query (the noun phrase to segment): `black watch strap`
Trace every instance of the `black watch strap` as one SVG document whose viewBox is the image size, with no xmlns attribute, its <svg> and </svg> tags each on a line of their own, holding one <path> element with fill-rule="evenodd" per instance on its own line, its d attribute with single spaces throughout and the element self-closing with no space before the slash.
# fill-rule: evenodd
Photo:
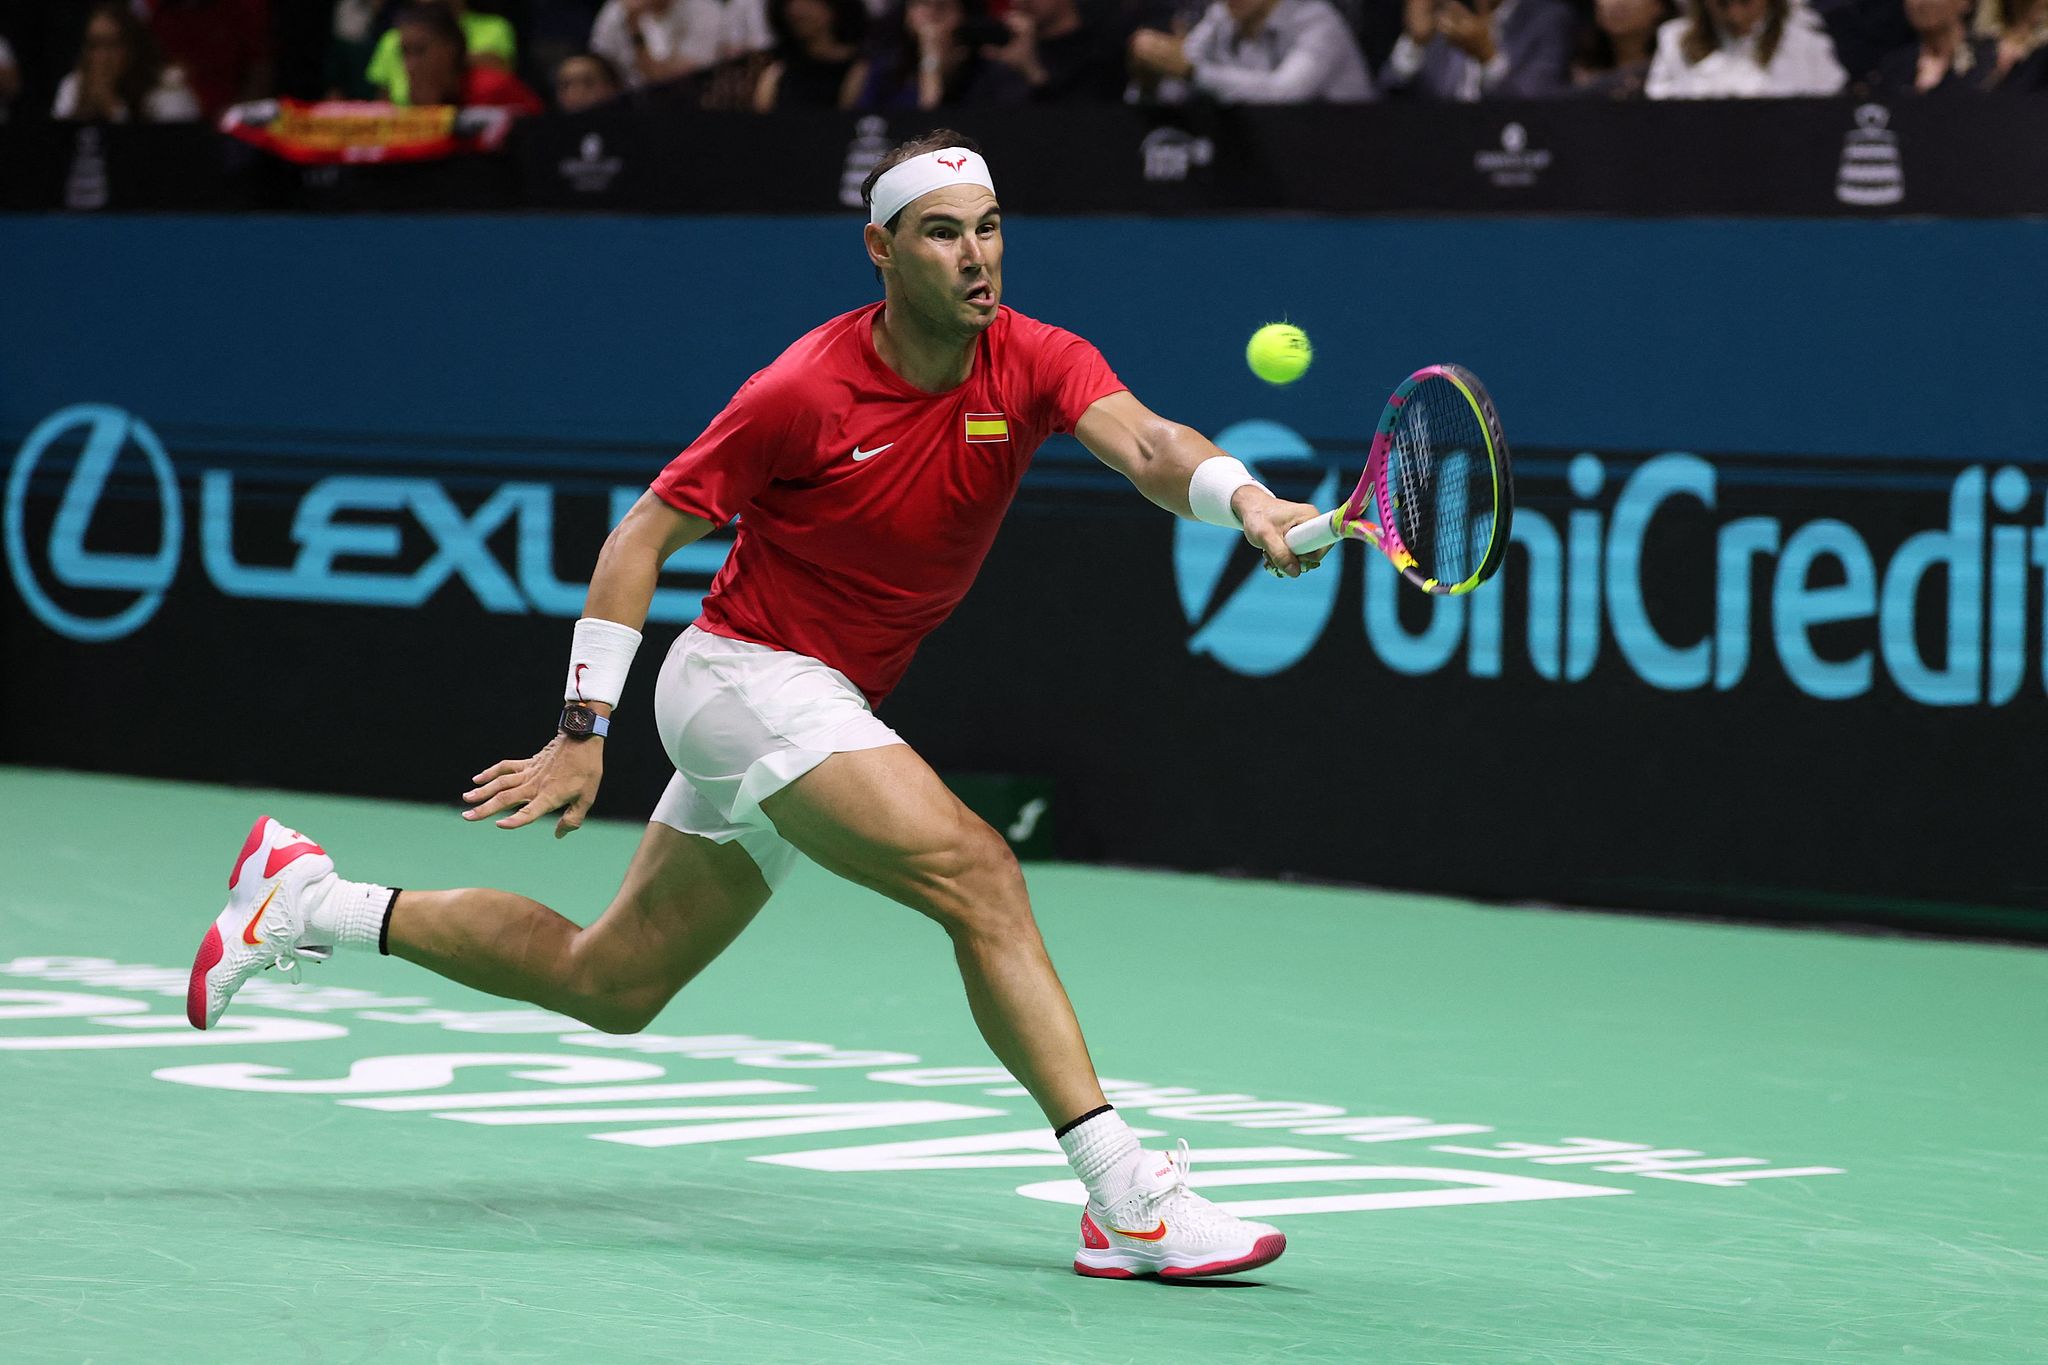
<svg viewBox="0 0 2048 1365">
<path fill-rule="evenodd" d="M 571 702 L 563 708 L 558 723 L 558 732 L 575 739 L 602 738 L 609 734 L 609 718 L 599 714 L 591 707 Z"/>
</svg>

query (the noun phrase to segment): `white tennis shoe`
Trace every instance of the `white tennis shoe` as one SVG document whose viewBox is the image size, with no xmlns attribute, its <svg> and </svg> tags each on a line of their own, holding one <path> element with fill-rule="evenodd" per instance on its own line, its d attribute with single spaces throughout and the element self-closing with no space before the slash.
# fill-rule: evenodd
<svg viewBox="0 0 2048 1365">
<path fill-rule="evenodd" d="M 231 869 L 229 902 L 206 933 L 195 958 L 188 987 L 187 1016 L 194 1028 L 208 1029 L 218 1020 L 236 991 L 254 974 L 275 965 L 285 967 L 294 981 L 299 980 L 299 958 L 326 959 L 332 946 L 303 944 L 309 909 L 337 885 L 334 864 L 317 842 L 265 815 L 257 819 Z"/>
<path fill-rule="evenodd" d="M 1077 1274 L 1121 1279 L 1151 1274 L 1166 1279 L 1189 1279 L 1228 1275 L 1264 1266 L 1285 1252 L 1286 1236 L 1272 1226 L 1238 1218 L 1188 1188 L 1188 1145 L 1184 1139 L 1162 1167 L 1111 1208 L 1089 1201 L 1081 1220 L 1081 1245 L 1073 1265 Z"/>
</svg>

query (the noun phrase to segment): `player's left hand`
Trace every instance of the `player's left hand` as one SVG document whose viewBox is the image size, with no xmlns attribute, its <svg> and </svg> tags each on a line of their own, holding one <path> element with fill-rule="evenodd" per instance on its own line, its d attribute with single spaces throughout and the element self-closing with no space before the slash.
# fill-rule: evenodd
<svg viewBox="0 0 2048 1365">
<path fill-rule="evenodd" d="M 1239 492 L 1234 507 L 1242 521 L 1246 540 L 1265 555 L 1265 567 L 1277 576 L 1295 577 L 1318 566 L 1330 547 L 1298 557 L 1286 544 L 1286 531 L 1318 515 L 1320 510 L 1311 505 L 1280 500 L 1249 486 Z"/>
<path fill-rule="evenodd" d="M 559 839 L 580 828 L 595 799 L 603 772 L 601 739 L 571 741 L 558 734 L 530 759 L 501 761 L 474 777 L 477 785 L 463 794 L 472 807 L 462 814 L 469 821 L 487 818 L 513 805 L 521 808 L 494 823 L 502 829 L 516 829 L 554 811 L 561 811 L 554 834 Z"/>
</svg>

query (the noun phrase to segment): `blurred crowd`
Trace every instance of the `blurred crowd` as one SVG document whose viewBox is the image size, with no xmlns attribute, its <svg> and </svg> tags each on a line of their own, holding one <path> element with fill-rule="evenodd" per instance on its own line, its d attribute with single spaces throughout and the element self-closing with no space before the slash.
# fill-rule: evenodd
<svg viewBox="0 0 2048 1365">
<path fill-rule="evenodd" d="M 1044 102 L 1292 103 L 1515 98 L 1754 98 L 1864 92 L 1898 96 L 2048 89 L 2048 0 L 0 0 L 0 120 L 167 121 L 213 119 L 235 102 L 274 96 L 580 110 L 612 100 L 662 97 L 714 109 L 767 111 L 800 108 L 889 111 Z"/>
</svg>

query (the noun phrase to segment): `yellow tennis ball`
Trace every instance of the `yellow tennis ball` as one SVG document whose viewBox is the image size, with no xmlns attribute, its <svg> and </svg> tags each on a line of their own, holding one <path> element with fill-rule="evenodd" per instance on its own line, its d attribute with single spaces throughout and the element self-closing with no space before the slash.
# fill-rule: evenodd
<svg viewBox="0 0 2048 1365">
<path fill-rule="evenodd" d="M 1286 323 L 1271 323 L 1259 328 L 1252 336 L 1245 351 L 1248 365 L 1256 376 L 1269 383 L 1283 385 L 1297 380 L 1308 368 L 1312 358 L 1312 349 L 1305 333 L 1299 327 Z"/>
</svg>

